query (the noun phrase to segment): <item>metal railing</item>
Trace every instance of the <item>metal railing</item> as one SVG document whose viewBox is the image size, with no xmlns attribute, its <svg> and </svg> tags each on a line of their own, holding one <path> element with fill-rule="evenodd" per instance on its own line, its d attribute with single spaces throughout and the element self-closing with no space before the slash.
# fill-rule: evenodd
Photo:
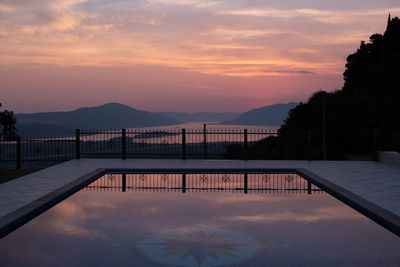
<svg viewBox="0 0 400 267">
<path fill-rule="evenodd" d="M 44 167 L 72 159 L 89 158 L 118 158 L 122 159 L 131 158 L 162 159 L 223 159 L 226 155 L 228 147 L 237 146 L 246 151 L 258 141 L 267 137 L 277 135 L 277 130 L 221 130 L 204 128 L 203 130 L 170 129 L 160 130 L 138 129 L 102 130 L 83 130 L 77 129 L 75 137 L 56 137 L 24 138 L 10 141 L 0 140 L 0 166 L 8 168 L 21 168 L 22 164 L 26 167 Z M 247 160 L 246 153 L 239 157 Z"/>
<path fill-rule="evenodd" d="M 25 138 L 23 139 L 19 138 L 16 140 L 11 141 L 7 140 L 0 140 L 0 161 L 1 167 L 16 168 L 21 169 L 22 164 L 26 167 L 36 167 L 47 166 L 55 164 L 75 158 L 75 146 L 76 140 L 72 137 L 41 137 L 39 138 Z"/>
<path fill-rule="evenodd" d="M 271 174 L 253 173 L 219 173 L 159 173 L 139 173 L 135 174 L 106 174 L 81 190 L 88 191 L 138 191 L 187 192 L 224 192 L 247 193 L 304 193 L 308 194 L 325 192 L 323 190 L 314 185 L 309 181 L 296 174 L 283 174 L 275 173 Z"/>
<path fill-rule="evenodd" d="M 228 147 L 234 145 L 242 147 L 245 151 L 251 146 L 260 140 L 270 136 L 276 136 L 277 132 L 273 130 L 221 130 L 211 129 L 197 130 L 175 129 L 163 130 L 123 129 L 121 130 L 107 130 L 103 131 L 83 130 L 77 130 L 76 137 L 79 143 L 77 146 L 77 158 L 120 158 L 124 159 L 129 158 L 159 158 L 182 159 L 223 159 Z M 247 159 L 246 152 L 241 158 Z"/>
<path fill-rule="evenodd" d="M 203 128 L 203 130 L 169 129 L 158 130 L 148 129 L 89 130 L 81 130 L 77 129 L 74 137 L 54 137 L 26 138 L 9 141 L 0 139 L 0 167 L 4 168 L 39 167 L 44 167 L 72 159 L 89 158 L 114 158 L 125 159 L 129 158 L 154 159 L 290 159 L 316 160 L 333 159 L 377 160 L 378 151 L 383 150 L 400 151 L 400 134 L 375 131 L 371 133 L 327 133 L 326 142 L 322 142 L 321 132 L 309 132 L 297 136 L 299 147 L 287 146 L 284 141 L 279 149 L 283 155 L 267 156 L 268 152 L 261 146 L 253 146 L 258 142 L 270 136 L 277 136 L 277 130 L 262 129 L 258 130 L 250 129 L 219 130 Z"/>
</svg>

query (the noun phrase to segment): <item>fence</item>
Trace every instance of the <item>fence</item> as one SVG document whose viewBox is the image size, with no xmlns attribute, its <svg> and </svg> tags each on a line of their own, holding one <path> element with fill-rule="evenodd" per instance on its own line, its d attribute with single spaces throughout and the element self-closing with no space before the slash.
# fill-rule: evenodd
<svg viewBox="0 0 400 267">
<path fill-rule="evenodd" d="M 252 146 L 258 141 L 267 137 L 277 135 L 277 130 L 227 130 L 207 129 L 201 130 L 171 129 L 161 130 L 131 129 L 109 130 L 81 130 L 77 129 L 75 137 L 54 138 L 38 138 L 20 139 L 12 141 L 0 141 L 0 166 L 21 168 L 22 162 L 24 167 L 35 166 L 47 166 L 72 159 L 89 158 L 142 158 L 157 159 L 161 158 L 178 159 L 223 159 L 227 152 L 228 147 L 237 146 L 243 149 L 246 153 L 239 155 L 243 159 L 247 159 L 247 148 Z"/>
<path fill-rule="evenodd" d="M 297 174 L 287 174 L 271 173 L 267 174 L 257 173 L 228 174 L 192 173 L 139 173 L 137 174 L 106 174 L 89 185 L 82 189 L 85 191 L 120 191 L 124 192 L 128 191 L 183 192 L 224 192 L 247 193 L 319 193 L 323 192 L 322 190 Z"/>
<path fill-rule="evenodd" d="M 75 145 L 76 141 L 74 137 L 46 138 L 40 137 L 42 138 L 35 138 L 19 139 L 11 141 L 0 140 L 0 161 L 1 167 L 21 169 L 22 164 L 26 167 L 38 167 L 47 166 L 72 159 L 75 157 Z"/>
<path fill-rule="evenodd" d="M 257 142 L 271 136 L 277 136 L 277 130 L 265 130 L 243 129 L 227 130 L 207 129 L 202 130 L 171 129 L 159 130 L 133 129 L 107 130 L 81 130 L 77 129 L 75 137 L 26 138 L 10 141 L 0 139 L 0 167 L 14 168 L 44 167 L 76 158 L 116 158 L 125 159 L 129 158 L 166 159 L 249 159 L 334 159 L 377 160 L 377 151 L 382 150 L 400 151 L 400 134 L 390 133 L 383 134 L 378 131 L 367 133 L 328 133 L 324 139 L 320 132 L 309 132 L 296 136 L 296 142 L 291 141 L 290 148 L 283 142 L 283 147 L 279 148 L 282 154 L 266 156 L 271 148 L 258 147 L 254 146 Z M 298 147 L 294 145 L 297 141 Z M 258 153 L 262 154 L 260 158 Z"/>
<path fill-rule="evenodd" d="M 188 130 L 184 129 L 176 130 L 161 130 L 157 131 L 151 130 L 131 129 L 127 130 L 123 129 L 121 130 L 93 131 L 85 131 L 77 130 L 76 137 L 79 143 L 77 157 L 94 158 L 161 158 L 184 159 L 222 159 L 227 151 L 228 146 L 236 145 L 242 147 L 245 151 L 256 142 L 264 138 L 271 136 L 276 136 L 277 132 L 270 130 L 218 130 L 214 129 L 206 130 Z M 245 152 L 243 159 L 248 158 Z"/>
</svg>

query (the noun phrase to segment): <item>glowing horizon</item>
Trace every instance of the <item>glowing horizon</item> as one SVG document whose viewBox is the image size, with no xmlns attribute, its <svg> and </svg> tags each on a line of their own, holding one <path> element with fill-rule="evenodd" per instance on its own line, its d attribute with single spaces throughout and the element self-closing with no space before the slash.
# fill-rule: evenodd
<svg viewBox="0 0 400 267">
<path fill-rule="evenodd" d="M 113 102 L 120 102 L 142 109 L 154 111 L 200 111 L 204 110 L 241 112 L 254 107 L 282 102 L 305 101 L 313 91 L 321 89 L 330 91 L 341 88 L 346 55 L 356 50 L 361 40 L 368 40 L 370 35 L 385 31 L 388 12 L 395 16 L 400 13 L 400 5 L 393 0 L 381 1 L 374 0 L 346 2 L 339 0 L 323 3 L 314 0 L 290 1 L 273 1 L 267 4 L 260 1 L 150 0 L 146 1 L 34 0 L 0 0 L 0 77 L 2 81 L 0 88 L 3 106 L 18 113 L 57 110 L 67 110 L 83 106 L 90 106 Z M 207 107 L 198 101 L 210 103 Z"/>
</svg>

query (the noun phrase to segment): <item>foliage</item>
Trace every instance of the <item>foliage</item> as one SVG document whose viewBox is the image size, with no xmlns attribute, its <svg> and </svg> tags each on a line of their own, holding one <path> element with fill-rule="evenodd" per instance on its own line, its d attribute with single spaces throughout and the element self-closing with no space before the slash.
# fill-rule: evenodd
<svg viewBox="0 0 400 267">
<path fill-rule="evenodd" d="M 344 77 L 345 82 L 343 88 L 334 92 L 319 91 L 313 94 L 306 103 L 301 103 L 290 111 L 288 117 L 279 130 L 277 138 L 268 138 L 257 143 L 253 149 L 252 157 L 272 159 L 280 158 L 293 159 L 306 158 L 308 140 L 312 145 L 312 154 L 317 158 L 321 158 L 322 150 L 323 117 L 325 104 L 326 139 L 328 154 L 331 159 L 342 159 L 351 154 L 365 154 L 372 153 L 373 129 L 380 129 L 384 132 L 400 133 L 400 111 L 399 107 L 400 99 L 400 19 L 396 17 L 391 20 L 389 16 L 387 28 L 384 34 L 372 34 L 369 43 L 361 42 L 360 46 L 356 52 L 348 56 Z M 274 155 L 269 151 L 272 147 L 274 151 Z M 307 135 L 310 130 L 311 134 L 308 139 Z"/>
<path fill-rule="evenodd" d="M 0 137 L 2 137 L 7 140 L 12 140 L 17 138 L 18 136 L 16 126 L 15 128 L 16 123 L 16 119 L 14 116 L 12 111 L 4 110 L 5 111 L 0 111 L 0 125 L 2 130 L 0 133 Z M 1 108 L 1 104 L 0 102 L 0 106 Z"/>
</svg>

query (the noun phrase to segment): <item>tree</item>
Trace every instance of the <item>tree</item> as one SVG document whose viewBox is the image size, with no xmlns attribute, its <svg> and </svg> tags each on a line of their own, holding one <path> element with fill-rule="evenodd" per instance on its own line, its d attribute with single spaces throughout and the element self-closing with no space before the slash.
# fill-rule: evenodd
<svg viewBox="0 0 400 267">
<path fill-rule="evenodd" d="M 268 138 L 256 144 L 253 149 L 253 155 L 262 155 L 261 157 L 268 158 L 305 159 L 309 141 L 312 146 L 312 155 L 322 155 L 322 140 L 326 141 L 328 152 L 328 159 L 344 159 L 348 155 L 363 153 L 367 154 L 372 152 L 372 134 L 375 129 L 379 129 L 385 133 L 400 133 L 400 21 L 398 17 L 393 18 L 389 16 L 387 28 L 384 34 L 372 34 L 369 42 L 361 42 L 360 46 L 356 52 L 348 56 L 346 67 L 343 77 L 345 82 L 343 88 L 334 92 L 319 91 L 313 94 L 306 103 L 301 103 L 290 111 L 286 120 L 279 130 L 277 138 Z M 276 151 L 272 156 L 267 149 Z M 394 145 L 388 149 L 399 150 Z"/>
<path fill-rule="evenodd" d="M 5 111 L 0 111 L 0 125 L 2 130 L 0 133 L 0 137 L 2 137 L 7 140 L 12 140 L 18 137 L 16 126 L 16 119 L 12 111 L 4 110 Z M 1 104 L 0 102 L 0 106 L 1 108 Z"/>
<path fill-rule="evenodd" d="M 342 89 L 331 93 L 321 91 L 312 95 L 308 102 L 293 109 L 279 131 L 280 139 L 293 149 L 292 153 L 298 153 L 306 147 L 304 136 L 305 130 L 310 130 L 317 135 L 313 142 L 315 151 L 319 154 L 321 146 L 322 116 L 322 104 L 324 100 L 327 106 L 326 125 L 328 131 L 327 142 L 330 149 L 329 153 L 335 154 L 335 158 L 339 158 L 345 154 L 357 153 L 357 147 L 366 146 L 372 142 L 372 132 L 378 128 L 385 132 L 395 133 L 400 132 L 400 110 L 399 106 L 400 100 L 400 21 L 398 17 L 393 18 L 389 16 L 387 28 L 384 34 L 372 34 L 369 42 L 362 41 L 357 51 L 347 57 L 346 69 L 343 76 L 345 82 Z"/>
</svg>

